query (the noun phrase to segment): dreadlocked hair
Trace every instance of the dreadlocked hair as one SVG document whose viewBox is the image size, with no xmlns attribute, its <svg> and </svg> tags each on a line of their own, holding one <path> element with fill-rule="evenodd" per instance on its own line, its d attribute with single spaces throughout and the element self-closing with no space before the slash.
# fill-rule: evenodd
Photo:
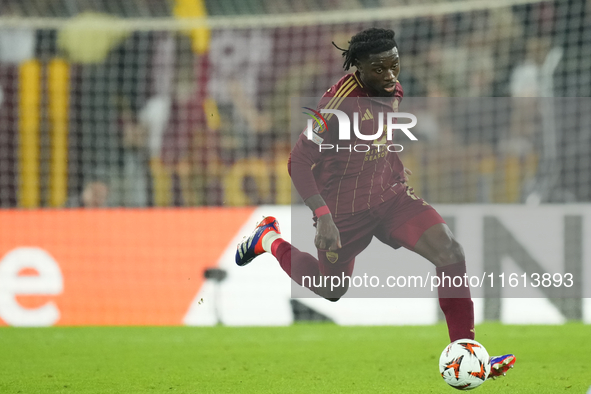
<svg viewBox="0 0 591 394">
<path fill-rule="evenodd" d="M 355 62 L 369 55 L 387 51 L 398 46 L 394 38 L 395 34 L 393 30 L 376 28 L 371 28 L 362 31 L 353 36 L 349 42 L 349 49 L 344 49 L 340 48 L 333 43 L 336 48 L 342 51 L 342 54 L 345 59 L 343 66 L 344 70 L 349 70 L 350 67 L 355 65 Z"/>
</svg>

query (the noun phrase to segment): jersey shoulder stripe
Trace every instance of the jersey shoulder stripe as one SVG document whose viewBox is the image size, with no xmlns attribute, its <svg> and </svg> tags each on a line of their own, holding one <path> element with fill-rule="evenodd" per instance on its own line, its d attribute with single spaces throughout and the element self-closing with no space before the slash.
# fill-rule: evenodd
<svg viewBox="0 0 591 394">
<path fill-rule="evenodd" d="M 404 92 L 401 83 L 398 81 L 396 81 L 396 85 L 395 92 L 394 96 L 397 97 L 399 102 L 401 101 L 404 95 Z"/>
<path fill-rule="evenodd" d="M 324 96 L 324 98 L 331 97 L 327 104 L 322 107 L 324 108 L 333 108 L 332 105 L 337 102 L 340 97 L 343 97 L 343 93 L 347 91 L 350 87 L 356 83 L 354 79 L 351 75 L 348 75 L 347 78 L 344 78 L 332 87 L 328 91 Z M 335 91 L 334 95 L 330 95 L 332 91 Z"/>
<path fill-rule="evenodd" d="M 349 88 L 344 92 L 342 93 L 342 97 L 338 98 L 338 100 L 334 103 L 332 108 L 330 109 L 337 109 L 348 96 L 358 87 L 356 83 L 353 83 L 350 88 Z M 332 113 L 327 115 L 327 121 L 330 120 L 333 115 Z"/>
<path fill-rule="evenodd" d="M 360 80 L 357 76 L 357 73 L 353 73 L 352 75 L 355 79 L 360 88 L 363 88 L 363 85 Z"/>
<path fill-rule="evenodd" d="M 353 74 L 349 74 L 342 79 L 330 89 L 324 97 L 326 98 L 331 97 L 330 99 L 327 104 L 323 106 L 321 104 L 321 108 L 328 109 L 337 109 L 345 99 L 347 97 L 356 89 L 359 87 Z M 332 118 L 333 114 L 328 114 L 326 118 L 327 121 Z M 330 95 L 330 94 L 332 90 L 337 90 L 332 97 Z"/>
</svg>

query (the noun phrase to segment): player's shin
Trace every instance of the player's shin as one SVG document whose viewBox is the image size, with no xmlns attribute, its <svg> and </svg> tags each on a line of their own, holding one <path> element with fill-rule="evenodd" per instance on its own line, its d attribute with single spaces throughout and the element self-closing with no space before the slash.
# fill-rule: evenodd
<svg viewBox="0 0 591 394">
<path fill-rule="evenodd" d="M 281 267 L 290 277 L 294 281 L 301 286 L 306 287 L 315 292 L 315 282 L 314 278 L 318 277 L 320 273 L 318 265 L 318 260 L 310 254 L 300 251 L 292 245 L 283 240 L 274 242 L 272 250 L 272 254 L 277 258 Z M 304 280 L 307 278 L 311 278 L 308 280 Z"/>
<path fill-rule="evenodd" d="M 474 316 L 473 303 L 471 299 L 469 286 L 463 281 L 458 287 L 454 286 L 453 281 L 454 276 L 463 278 L 466 273 L 466 269 L 465 262 L 462 262 L 441 267 L 437 267 L 437 275 L 440 280 L 440 286 L 438 287 L 439 303 L 446 319 L 449 334 L 451 342 L 461 339 L 474 339 Z"/>
<path fill-rule="evenodd" d="M 332 301 L 337 301 L 346 292 L 346 288 L 338 287 L 334 289 L 330 286 L 335 284 L 327 280 L 327 277 L 322 276 L 319 269 L 319 263 L 317 259 L 311 255 L 301 251 L 282 239 L 275 241 L 272 246 L 272 253 L 277 259 L 281 267 L 290 277 L 295 282 L 299 285 L 307 288 L 318 295 Z"/>
</svg>

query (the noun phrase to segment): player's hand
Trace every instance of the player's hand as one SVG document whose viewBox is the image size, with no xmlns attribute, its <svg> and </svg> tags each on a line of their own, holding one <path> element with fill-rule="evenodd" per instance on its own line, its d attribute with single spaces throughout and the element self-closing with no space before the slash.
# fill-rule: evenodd
<svg viewBox="0 0 591 394">
<path fill-rule="evenodd" d="M 408 182 L 409 178 L 412 174 L 412 171 L 409 169 L 405 167 L 404 168 L 404 174 L 403 183 L 404 183 Z"/>
<path fill-rule="evenodd" d="M 333 220 L 331 214 L 327 214 L 320 217 L 317 222 L 317 228 L 315 240 L 315 245 L 317 249 L 322 250 L 336 251 L 342 247 L 340 237 L 340 233 Z"/>
</svg>

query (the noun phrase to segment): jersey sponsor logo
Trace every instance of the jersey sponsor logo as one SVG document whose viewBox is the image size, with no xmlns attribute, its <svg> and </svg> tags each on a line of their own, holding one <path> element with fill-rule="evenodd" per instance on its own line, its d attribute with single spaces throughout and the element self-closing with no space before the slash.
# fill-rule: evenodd
<svg viewBox="0 0 591 394">
<path fill-rule="evenodd" d="M 388 153 L 388 151 L 383 151 L 379 152 L 377 151 L 379 150 L 375 149 L 374 150 L 368 151 L 365 156 L 364 161 L 368 162 L 377 160 L 386 157 Z"/>
<path fill-rule="evenodd" d="M 373 148 L 371 150 L 367 151 L 364 160 L 367 162 L 377 160 L 381 158 L 385 158 L 390 150 L 383 146 L 388 144 L 387 135 L 385 134 L 379 138 L 375 139 L 372 144 L 371 144 Z M 392 144 L 393 147 L 396 144 Z M 396 151 L 398 150 L 393 150 Z"/>
</svg>

